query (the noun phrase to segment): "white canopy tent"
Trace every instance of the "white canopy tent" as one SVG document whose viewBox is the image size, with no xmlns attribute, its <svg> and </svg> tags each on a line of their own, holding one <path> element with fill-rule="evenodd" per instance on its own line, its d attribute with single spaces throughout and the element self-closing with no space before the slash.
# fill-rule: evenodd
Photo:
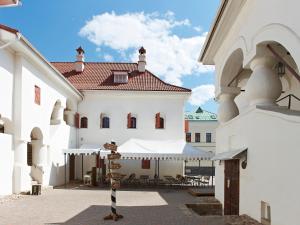
<svg viewBox="0 0 300 225">
<path fill-rule="evenodd" d="M 145 159 L 176 160 L 186 160 L 190 161 L 195 160 L 209 160 L 213 157 L 212 153 L 192 146 L 188 144 L 183 140 L 164 140 L 162 141 L 152 140 L 134 139 L 130 139 L 126 142 L 118 147 L 118 151 L 121 155 L 121 159 L 137 159 L 135 160 Z M 110 151 L 101 151 L 100 156 L 106 158 Z"/>
<path fill-rule="evenodd" d="M 149 160 L 153 160 L 157 161 L 157 172 L 159 177 L 159 161 L 162 160 L 193 161 L 209 160 L 213 157 L 213 153 L 194 147 L 187 143 L 183 140 L 150 140 L 136 139 L 132 138 L 127 141 L 118 147 L 117 152 L 121 154 L 121 159 L 130 160 L 140 160 L 144 159 Z M 66 164 L 66 156 L 74 154 L 75 155 L 81 155 L 82 159 L 82 169 L 83 167 L 83 155 L 97 155 L 101 158 L 107 159 L 107 155 L 112 153 L 110 151 L 105 149 L 98 144 L 84 144 L 78 149 L 64 149 L 63 152 L 65 156 L 65 166 Z M 66 166 L 65 168 L 65 175 L 66 173 Z M 82 177 L 83 179 L 83 172 Z M 66 183 L 66 177 L 65 180 Z"/>
<path fill-rule="evenodd" d="M 77 149 L 63 149 L 62 151 L 64 155 L 65 167 L 65 185 L 66 187 L 67 179 L 67 155 L 81 155 L 81 159 L 82 163 L 81 162 L 82 172 L 82 181 L 83 179 L 83 156 L 86 155 L 99 155 L 99 159 L 100 161 L 100 156 L 101 146 L 98 144 L 83 144 Z M 99 175 L 100 173 L 100 167 L 99 169 Z"/>
<path fill-rule="evenodd" d="M 101 146 L 98 144 L 82 144 L 79 149 L 63 149 L 63 153 L 66 154 L 83 155 L 99 154 L 99 153 L 101 150 Z"/>
</svg>

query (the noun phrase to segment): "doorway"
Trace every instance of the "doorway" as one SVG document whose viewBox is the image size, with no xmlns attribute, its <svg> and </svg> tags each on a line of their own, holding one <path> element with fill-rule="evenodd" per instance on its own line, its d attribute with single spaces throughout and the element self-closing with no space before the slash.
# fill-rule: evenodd
<svg viewBox="0 0 300 225">
<path fill-rule="evenodd" d="M 225 161 L 224 182 L 224 215 L 239 215 L 239 178 L 240 180 L 239 171 L 239 160 L 227 160 Z"/>
<path fill-rule="evenodd" d="M 69 175 L 70 176 L 69 179 L 71 181 L 75 180 L 75 156 L 76 155 L 72 154 L 70 156 L 69 154 L 70 165 L 69 170 L 70 168 Z"/>
</svg>

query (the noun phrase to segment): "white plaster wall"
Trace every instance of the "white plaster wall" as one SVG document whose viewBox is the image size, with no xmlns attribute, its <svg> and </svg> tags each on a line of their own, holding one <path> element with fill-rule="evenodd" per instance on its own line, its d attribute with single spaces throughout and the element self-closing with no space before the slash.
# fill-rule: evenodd
<svg viewBox="0 0 300 225">
<path fill-rule="evenodd" d="M 300 32 L 300 28 L 296 22 L 299 15 L 297 8 L 300 6 L 300 2 L 291 0 L 284 1 L 278 0 L 266 0 L 264 1 L 254 0 L 252 1 L 247 1 L 234 22 L 226 37 L 222 37 L 223 42 L 218 48 L 217 52 L 214 58 L 216 66 L 216 91 L 219 92 L 220 83 L 223 70 L 224 67 L 228 58 L 235 50 L 240 48 L 243 52 L 243 63 L 246 68 L 249 68 L 249 61 L 255 56 L 257 44 L 267 41 L 274 41 L 279 43 L 285 47 L 290 52 L 299 68 L 300 62 L 300 54 L 298 50 L 300 47 L 299 36 Z"/>
<path fill-rule="evenodd" d="M 218 122 L 216 121 L 189 121 L 189 131 L 191 134 L 191 142 L 190 144 L 195 147 L 198 147 L 204 150 L 211 151 L 215 152 L 216 136 L 216 129 L 218 125 Z M 212 134 L 211 143 L 207 143 L 206 140 L 206 133 L 210 133 Z M 195 141 L 195 133 L 200 133 L 200 143 L 196 142 Z"/>
<path fill-rule="evenodd" d="M 12 135 L 6 134 L 1 134 L 0 132 L 0 140 L 1 152 L 0 173 L 0 196 L 3 195 L 7 195 L 12 194 L 12 188 L 13 182 L 12 178 L 13 174 L 13 165 L 14 161 L 12 147 L 12 139 L 13 141 Z"/>
<path fill-rule="evenodd" d="M 260 202 L 265 201 L 271 205 L 271 225 L 294 224 L 300 223 L 297 216 L 300 209 L 299 198 L 299 189 L 300 185 L 298 177 L 299 165 L 298 136 L 300 127 L 299 116 L 289 116 L 284 113 L 274 113 L 248 108 L 243 92 L 236 100 L 240 109 L 240 115 L 217 129 L 217 138 L 216 149 L 217 153 L 233 148 L 248 147 L 248 165 L 246 170 L 241 169 L 240 196 L 240 214 L 245 213 L 260 221 Z M 225 81 L 229 81 L 234 74 L 224 74 L 223 69 L 229 57 L 235 50 L 240 48 L 243 52 L 243 67 L 249 70 L 249 63 L 256 54 L 257 45 L 265 41 L 279 43 L 289 51 L 299 69 L 300 62 L 300 28 L 298 23 L 300 2 L 291 0 L 284 1 L 278 0 L 252 0 L 246 2 L 228 33 L 227 37 L 217 37 L 223 40 L 220 46 L 214 46 L 218 49 L 214 59 L 216 66 L 216 93 L 220 92 L 221 83 L 221 76 L 226 75 Z M 224 164 L 216 163 L 216 197 L 223 202 L 224 198 Z M 292 78 L 287 70 L 288 86 L 286 80 L 282 79 L 285 92 L 282 96 L 292 93 L 299 97 L 299 82 Z M 299 102 L 293 102 L 292 108 L 299 110 Z M 287 106 L 287 102 L 279 104 Z M 246 81 L 242 87 L 246 87 Z"/>
<path fill-rule="evenodd" d="M 77 107 L 81 117 L 86 116 L 88 119 L 88 129 L 83 128 L 79 129 L 79 144 L 90 143 L 96 143 L 101 145 L 112 140 L 116 141 L 119 146 L 131 138 L 136 138 L 154 140 L 161 140 L 184 139 L 184 103 L 186 95 L 162 93 L 159 94 L 147 92 L 118 92 L 95 91 L 91 92 L 84 92 L 85 98 Z M 144 175 L 150 175 L 152 178 L 154 174 L 154 161 L 152 161 L 150 170 L 141 169 L 141 160 L 123 160 L 121 172 L 125 174 L 136 173 L 137 176 Z M 160 176 L 182 174 L 183 170 L 183 163 L 178 161 L 161 161 L 160 166 Z M 127 129 L 127 116 L 128 112 L 137 116 L 137 129 Z M 102 112 L 110 117 L 110 129 L 100 129 L 100 115 Z M 165 119 L 165 129 L 155 129 L 155 114 L 159 112 Z M 91 166 L 95 166 L 95 157 L 91 156 L 84 159 L 84 172 L 91 170 Z M 76 164 L 76 177 L 81 180 L 81 159 L 77 159 Z"/>
<path fill-rule="evenodd" d="M 14 55 L 10 51 L 3 49 L 5 50 L 0 50 L 0 114 L 5 118 L 12 120 L 12 112 L 13 88 L 13 84 L 14 62 Z"/>
<path fill-rule="evenodd" d="M 299 117 L 285 114 L 256 109 L 252 109 L 220 127 L 217 130 L 218 139 L 217 152 L 220 152 L 235 148 L 248 147 L 248 164 L 246 170 L 240 169 L 240 214 L 247 214 L 259 221 L 261 216 L 260 205 L 261 201 L 269 203 L 271 207 L 271 217 L 272 225 L 293 224 L 297 224 L 299 220 L 298 215 L 300 204 L 298 200 L 300 196 L 299 192 L 300 184 L 298 177 L 298 172 L 300 168 L 298 161 L 300 156 L 298 137 L 300 130 L 300 121 Z M 216 186 L 216 197 L 223 203 L 224 179 L 224 166 L 217 163 Z"/>
<path fill-rule="evenodd" d="M 50 146 L 48 147 L 47 160 L 46 180 L 48 185 L 55 186 L 64 184 L 65 180 L 65 169 L 64 156 L 61 150 L 71 148 L 76 148 L 76 135 L 77 131 L 76 128 L 63 124 L 61 125 L 51 125 L 50 130 Z M 67 180 L 69 180 L 69 167 L 67 164 Z M 68 163 L 68 157 L 67 160 Z"/>
<path fill-rule="evenodd" d="M 124 92 L 117 92 L 95 91 L 93 92 L 84 92 L 85 98 L 78 106 L 78 110 L 81 116 L 85 116 L 89 118 L 87 130 L 83 128 L 79 129 L 79 143 L 97 143 L 102 145 L 107 142 L 109 142 L 113 139 L 119 145 L 132 138 L 155 140 L 161 140 L 184 139 L 184 102 L 186 97 L 181 95 L 170 96 L 168 93 L 157 94 L 153 93 L 141 92 L 130 93 Z M 155 129 L 155 114 L 159 112 L 165 116 L 165 129 Z M 127 114 L 130 113 L 137 115 L 137 129 L 127 129 Z M 100 113 L 104 113 L 110 117 L 110 129 L 100 129 Z"/>
<path fill-rule="evenodd" d="M 27 165 L 26 144 L 18 147 L 19 140 L 22 140 L 22 143 L 31 141 L 30 135 L 34 127 L 38 127 L 42 133 L 42 149 L 43 153 L 41 155 L 43 163 L 41 168 L 44 172 L 43 177 L 39 180 L 42 180 L 44 186 L 62 184 L 64 181 L 64 175 L 62 167 L 63 159 L 62 148 L 76 147 L 76 135 L 75 128 L 68 127 L 63 120 L 60 126 L 50 126 L 50 119 L 53 108 L 56 101 L 60 100 L 63 108 L 65 108 L 67 99 L 72 102 L 75 102 L 74 106 L 77 106 L 77 102 L 76 97 L 66 93 L 59 85 L 49 78 L 48 72 L 40 68 L 40 66 L 22 55 L 17 55 L 15 63 L 16 70 L 15 89 L 15 93 L 14 106 L 16 110 L 14 120 L 16 127 L 15 141 L 17 150 L 15 154 L 15 182 L 17 185 L 14 192 L 25 191 L 29 189 L 31 180 L 30 173 L 31 168 Z M 34 101 L 35 95 L 34 87 L 36 84 L 41 90 L 41 104 L 37 105 Z M 60 118 L 63 119 L 63 113 Z M 76 111 L 77 107 L 73 109 Z"/>
</svg>

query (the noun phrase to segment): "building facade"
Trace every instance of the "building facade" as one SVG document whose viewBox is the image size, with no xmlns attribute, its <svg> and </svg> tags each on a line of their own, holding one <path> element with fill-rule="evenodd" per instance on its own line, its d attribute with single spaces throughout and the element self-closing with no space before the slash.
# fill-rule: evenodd
<svg viewBox="0 0 300 225">
<path fill-rule="evenodd" d="M 195 112 L 185 112 L 185 128 L 186 142 L 191 144 L 193 147 L 210 152 L 215 153 L 216 141 L 216 129 L 218 125 L 217 116 L 216 114 L 202 109 L 200 106 Z M 185 172 L 192 175 L 198 174 L 205 175 L 211 175 L 211 167 L 213 166 L 212 161 L 208 160 L 201 160 L 201 162 L 190 161 L 186 163 L 186 167 Z"/>
<path fill-rule="evenodd" d="M 64 183 L 65 163 L 62 149 L 79 148 L 82 144 L 93 143 L 102 146 L 105 142 L 109 142 L 113 139 L 119 145 L 131 138 L 138 138 L 159 140 L 174 139 L 184 139 L 184 103 L 190 95 L 190 90 L 165 83 L 146 69 L 145 50 L 140 48 L 139 63 L 90 63 L 84 62 L 84 52 L 83 48 L 78 48 L 76 61 L 65 63 L 50 63 L 42 56 L 20 32 L 0 24 L 0 142 L 2 156 L 0 160 L 0 196 L 29 191 L 33 182 L 42 184 L 43 187 L 60 185 Z M 67 164 L 75 170 L 79 170 L 79 162 L 71 162 Z M 140 169 L 141 162 L 135 162 Z M 71 179 L 76 179 L 73 173 Z M 95 164 L 94 157 L 91 161 Z"/>
<path fill-rule="evenodd" d="M 216 157 L 219 161 L 216 165 L 216 197 L 224 204 L 224 214 L 247 214 L 264 224 L 281 225 L 298 223 L 299 202 L 300 196 L 299 191 L 300 183 L 297 178 L 300 167 L 298 161 L 300 154 L 298 150 L 299 146 L 297 135 L 300 131 L 299 93 L 300 38 L 299 40 L 300 28 L 297 22 L 299 17 L 298 8 L 300 3 L 296 1 L 264 0 L 266 1 L 250 0 L 235 1 L 231 0 L 223 0 L 200 56 L 200 61 L 208 65 L 215 65 L 216 79 L 216 97 L 220 104 L 218 115 L 220 124 L 217 129 Z"/>
<path fill-rule="evenodd" d="M 186 142 L 191 143 L 192 146 L 200 148 L 204 150 L 209 151 L 215 153 L 216 133 L 216 129 L 218 125 L 217 116 L 216 114 L 202 109 L 200 107 L 194 112 L 185 112 L 185 121 L 186 126 L 185 128 L 186 138 Z"/>
<path fill-rule="evenodd" d="M 83 144 L 97 144 L 100 146 L 113 140 L 120 146 L 125 142 L 132 138 L 148 140 L 175 140 L 184 139 L 184 105 L 190 94 L 190 90 L 165 83 L 145 68 L 146 64 L 145 57 L 146 53 L 144 49 L 140 49 L 138 63 L 96 63 L 84 62 L 84 51 L 81 59 L 79 51 L 77 57 L 77 62 L 56 62 L 52 64 L 64 75 L 65 75 L 74 86 L 83 93 L 84 99 L 78 105 L 78 115 L 79 125 L 78 134 L 79 146 Z M 121 173 L 128 174 L 135 173 L 137 176 L 142 175 L 149 175 L 153 176 L 155 173 L 155 160 L 151 161 L 149 168 L 142 169 L 142 160 L 126 160 L 122 162 Z M 182 174 L 183 170 L 183 162 L 164 161 L 160 163 L 161 175 L 170 175 Z M 84 162 L 84 174 L 96 165 L 94 156 Z M 81 179 L 81 159 L 79 158 L 74 162 L 74 167 L 77 171 L 77 178 Z M 83 66 L 76 71 L 76 64 L 81 60 Z"/>
</svg>

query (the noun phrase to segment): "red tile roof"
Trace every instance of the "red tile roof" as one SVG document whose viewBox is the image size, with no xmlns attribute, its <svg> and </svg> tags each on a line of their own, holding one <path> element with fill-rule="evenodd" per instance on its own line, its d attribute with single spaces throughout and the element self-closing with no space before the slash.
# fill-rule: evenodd
<svg viewBox="0 0 300 225">
<path fill-rule="evenodd" d="M 77 72 L 73 69 L 75 68 L 74 62 L 51 62 L 78 90 L 115 90 L 138 91 L 159 91 L 182 92 L 191 92 L 190 89 L 180 87 L 166 83 L 150 72 L 146 70 L 147 71 L 143 73 L 139 73 L 137 63 L 113 63 L 91 62 L 85 62 L 85 67 L 83 72 Z M 125 71 L 129 71 L 128 83 L 114 83 L 113 71 Z"/>
<path fill-rule="evenodd" d="M 19 32 L 18 30 L 11 28 L 2 24 L 0 24 L 0 29 L 2 29 L 15 34 Z"/>
</svg>

